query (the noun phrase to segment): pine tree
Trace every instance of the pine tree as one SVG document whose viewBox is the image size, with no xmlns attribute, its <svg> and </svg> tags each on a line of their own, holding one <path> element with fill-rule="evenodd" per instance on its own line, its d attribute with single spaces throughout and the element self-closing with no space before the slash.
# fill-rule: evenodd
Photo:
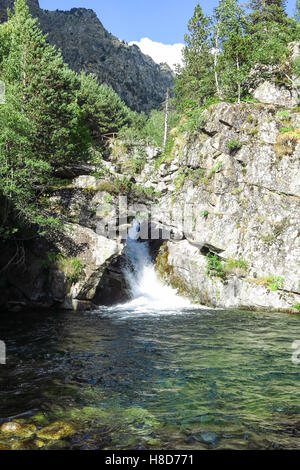
<svg viewBox="0 0 300 470">
<path fill-rule="evenodd" d="M 281 0 L 252 0 L 250 4 L 252 11 L 249 16 L 248 32 L 251 36 L 252 42 L 252 62 L 262 64 L 283 66 L 289 59 L 289 55 L 288 44 L 296 39 L 297 33 L 296 23 L 293 19 L 288 17 L 285 11 L 285 2 Z"/>
<path fill-rule="evenodd" d="M 263 23 L 274 22 L 281 23 L 285 24 L 287 19 L 287 15 L 285 11 L 286 2 L 282 0 L 250 0 L 249 6 L 252 11 L 250 17 L 253 24 Z"/>
<path fill-rule="evenodd" d="M 18 83 L 21 95 L 21 109 L 33 125 L 31 140 L 33 153 L 38 153 L 39 157 L 56 167 L 67 162 L 86 158 L 88 154 L 85 142 L 78 141 L 77 134 L 79 111 L 77 107 L 75 98 L 76 92 L 80 85 L 79 80 L 74 72 L 71 72 L 63 62 L 61 55 L 56 49 L 48 44 L 45 37 L 40 30 L 35 19 L 31 17 L 25 0 L 16 0 L 14 11 L 5 27 L 9 37 L 9 45 L 2 61 L 1 68 L 4 80 L 10 83 Z"/>
<path fill-rule="evenodd" d="M 241 99 L 242 83 L 247 75 L 248 61 L 247 51 L 249 39 L 245 34 L 246 16 L 244 11 L 237 0 L 220 0 L 219 5 L 214 9 L 215 31 L 215 36 L 218 42 L 218 49 L 223 53 L 221 59 L 223 66 L 221 77 L 222 82 L 221 87 L 225 88 L 224 92 L 227 97 L 237 96 L 239 103 Z"/>
<path fill-rule="evenodd" d="M 296 0 L 295 13 L 294 17 L 296 21 L 296 22 L 300 22 L 300 0 Z"/>
<path fill-rule="evenodd" d="M 190 107 L 198 103 L 203 103 L 210 96 L 214 96 L 215 90 L 213 85 L 214 79 L 213 56 L 211 53 L 211 39 L 212 27 L 211 18 L 204 15 L 201 7 L 198 3 L 195 8 L 194 13 L 188 24 L 188 29 L 189 33 L 185 35 L 185 40 L 186 46 L 184 50 L 184 68 L 180 70 L 175 83 L 175 96 L 178 102 L 184 107 Z"/>
<path fill-rule="evenodd" d="M 83 71 L 80 76 L 80 88 L 77 93 L 77 102 L 80 108 L 81 118 L 81 123 L 88 128 L 93 145 L 100 145 L 112 135 L 118 133 L 122 127 L 129 123 L 130 119 L 130 111 L 125 104 L 110 86 L 103 85 L 99 85 L 95 76 L 91 74 L 86 75 Z"/>
<path fill-rule="evenodd" d="M 57 225 L 54 218 L 41 207 L 39 199 L 44 188 L 51 180 L 51 173 L 56 166 L 67 163 L 85 155 L 86 143 L 78 138 L 77 127 L 79 112 L 75 94 L 76 90 L 79 86 L 79 79 L 64 64 L 59 53 L 45 42 L 45 38 L 30 15 L 25 0 L 18 0 L 15 4 L 14 14 L 10 14 L 7 22 L 0 26 L 0 76 L 6 87 L 6 104 L 0 106 L 0 193 L 1 197 L 0 222 L 0 235 L 9 237 L 17 227 L 37 225 L 41 227 L 51 225 Z"/>
</svg>

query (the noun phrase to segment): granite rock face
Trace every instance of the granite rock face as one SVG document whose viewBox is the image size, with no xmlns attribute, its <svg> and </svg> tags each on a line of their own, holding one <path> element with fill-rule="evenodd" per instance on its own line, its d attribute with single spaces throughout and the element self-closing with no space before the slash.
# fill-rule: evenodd
<svg viewBox="0 0 300 470">
<path fill-rule="evenodd" d="M 220 103 L 211 106 L 204 112 L 197 133 L 173 133 L 174 145 L 170 154 L 162 158 L 161 150 L 148 147 L 143 149 L 143 163 L 138 172 L 133 173 L 132 162 L 140 150 L 114 142 L 110 160 L 102 160 L 97 177 L 89 172 L 74 177 L 66 187 L 54 190 L 49 200 L 51 210 L 65 217 L 65 231 L 46 239 L 32 241 L 26 247 L 26 264 L 12 267 L 7 273 L 6 288 L 2 289 L 0 302 L 14 311 L 30 306 L 55 306 L 77 310 L 127 300 L 130 294 L 123 273 L 126 232 L 135 217 L 145 220 L 141 228 L 147 239 L 150 224 L 156 231 L 155 239 L 150 239 L 150 246 L 157 270 L 162 279 L 196 302 L 213 307 L 295 312 L 300 302 L 299 284 L 300 239 L 299 235 L 300 205 L 300 114 L 297 110 L 262 104 L 236 104 Z M 81 259 L 82 267 L 80 277 L 71 283 L 64 268 L 58 264 L 45 271 L 43 264 L 49 252 L 61 253 L 66 259 Z M 4 267 L 14 254 L 15 247 L 1 255 Z M 132 184 L 131 188 L 123 189 L 119 184 L 124 178 Z M 124 199 L 118 196 L 127 196 L 128 213 L 123 217 Z"/>
<path fill-rule="evenodd" d="M 284 87 L 278 87 L 271 83 L 267 81 L 265 81 L 257 88 L 253 94 L 253 97 L 262 103 L 268 104 L 272 104 L 280 106 L 292 107 L 296 107 L 298 103 L 298 96 L 293 89 L 290 90 Z"/>
<path fill-rule="evenodd" d="M 99 83 L 104 83 L 111 86 L 132 110 L 149 112 L 153 109 L 159 107 L 164 100 L 167 89 L 173 89 L 173 73 L 167 64 L 156 64 L 150 57 L 143 54 L 137 46 L 130 46 L 109 33 L 103 26 L 93 11 L 82 8 L 74 8 L 69 11 L 48 11 L 40 9 L 38 0 L 29 0 L 28 4 L 33 15 L 38 18 L 43 32 L 48 34 L 48 41 L 61 49 L 65 62 L 76 72 L 83 70 L 88 73 L 93 73 L 98 77 Z M 12 8 L 14 0 L 1 0 L 0 13 L 0 21 L 4 21 L 6 17 L 6 7 Z"/>
<path fill-rule="evenodd" d="M 207 109 L 200 124 L 201 132 L 195 135 L 176 135 L 172 154 L 158 166 L 156 159 L 146 161 L 142 173 L 136 177 L 137 182 L 159 193 L 152 215 L 152 221 L 170 234 L 157 260 L 157 268 L 165 281 L 198 302 L 215 307 L 240 308 L 275 311 L 297 311 L 292 307 L 300 303 L 299 280 L 300 239 L 299 234 L 300 206 L 300 113 L 296 110 L 260 104 L 235 104 L 219 103 Z M 208 256 L 215 257 L 219 264 L 219 271 L 210 265 Z"/>
</svg>

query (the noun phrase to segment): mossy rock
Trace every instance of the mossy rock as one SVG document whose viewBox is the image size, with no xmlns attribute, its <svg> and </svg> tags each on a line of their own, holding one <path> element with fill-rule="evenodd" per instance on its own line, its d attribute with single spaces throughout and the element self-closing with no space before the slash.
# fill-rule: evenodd
<svg viewBox="0 0 300 470">
<path fill-rule="evenodd" d="M 47 451 L 50 450 L 70 450 L 71 446 L 69 442 L 62 440 L 56 440 L 54 441 L 48 441 L 42 449 Z"/>
<path fill-rule="evenodd" d="M 38 425 L 45 425 L 49 424 L 49 422 L 47 418 L 44 414 L 44 413 L 41 412 L 31 417 L 31 420 L 32 422 L 37 424 Z"/>
<path fill-rule="evenodd" d="M 41 448 L 45 447 L 46 443 L 43 441 L 38 439 L 34 441 L 34 444 L 37 446 L 35 447 Z"/>
<path fill-rule="evenodd" d="M 23 424 L 15 421 L 11 421 L 3 424 L 0 429 L 3 434 L 9 435 L 13 435 L 25 438 L 31 437 L 36 431 L 36 426 L 33 424 Z"/>
<path fill-rule="evenodd" d="M 38 448 L 33 441 L 29 440 L 19 440 L 15 442 L 12 445 L 11 449 L 14 450 L 37 450 Z"/>
<path fill-rule="evenodd" d="M 42 439 L 51 440 L 57 440 L 65 438 L 70 436 L 75 433 L 75 431 L 73 427 L 66 423 L 59 421 L 56 422 L 44 428 L 37 432 L 37 434 L 38 438 Z"/>
<path fill-rule="evenodd" d="M 10 446 L 8 444 L 4 443 L 0 443 L 0 451 L 5 450 L 10 450 Z"/>
</svg>

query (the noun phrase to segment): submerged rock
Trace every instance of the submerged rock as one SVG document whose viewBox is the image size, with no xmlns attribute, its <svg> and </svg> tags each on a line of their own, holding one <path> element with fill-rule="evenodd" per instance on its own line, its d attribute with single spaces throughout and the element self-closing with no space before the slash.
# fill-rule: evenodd
<svg viewBox="0 0 300 470">
<path fill-rule="evenodd" d="M 218 441 L 218 437 L 216 433 L 214 432 L 201 432 L 197 438 L 197 439 L 204 443 L 209 444 L 216 444 Z"/>
<path fill-rule="evenodd" d="M 9 445 L 4 443 L 0 443 L 0 451 L 5 450 L 10 450 L 10 446 Z"/>
<path fill-rule="evenodd" d="M 12 435 L 23 437 L 29 437 L 36 433 L 36 426 L 33 424 L 22 424 L 18 422 L 11 421 L 3 424 L 0 429 L 3 434 Z"/>
<path fill-rule="evenodd" d="M 37 432 L 37 436 L 41 439 L 52 440 L 57 440 L 65 438 L 70 436 L 75 433 L 75 431 L 73 427 L 66 423 L 59 421 L 56 422 L 44 428 Z"/>
<path fill-rule="evenodd" d="M 20 440 L 13 443 L 11 449 L 14 450 L 37 450 L 38 448 L 34 442 L 30 440 Z"/>
</svg>

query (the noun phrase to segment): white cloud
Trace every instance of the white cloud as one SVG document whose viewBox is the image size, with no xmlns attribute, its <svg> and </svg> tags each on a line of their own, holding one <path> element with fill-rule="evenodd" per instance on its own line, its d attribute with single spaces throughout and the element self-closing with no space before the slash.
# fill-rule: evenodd
<svg viewBox="0 0 300 470">
<path fill-rule="evenodd" d="M 128 44 L 131 45 L 137 45 L 141 50 L 144 54 L 148 55 L 157 63 L 167 63 L 175 71 L 175 65 L 178 64 L 182 65 L 182 54 L 184 45 L 180 43 L 174 44 L 171 45 L 153 41 L 148 38 L 142 38 L 139 42 L 133 41 Z"/>
</svg>

